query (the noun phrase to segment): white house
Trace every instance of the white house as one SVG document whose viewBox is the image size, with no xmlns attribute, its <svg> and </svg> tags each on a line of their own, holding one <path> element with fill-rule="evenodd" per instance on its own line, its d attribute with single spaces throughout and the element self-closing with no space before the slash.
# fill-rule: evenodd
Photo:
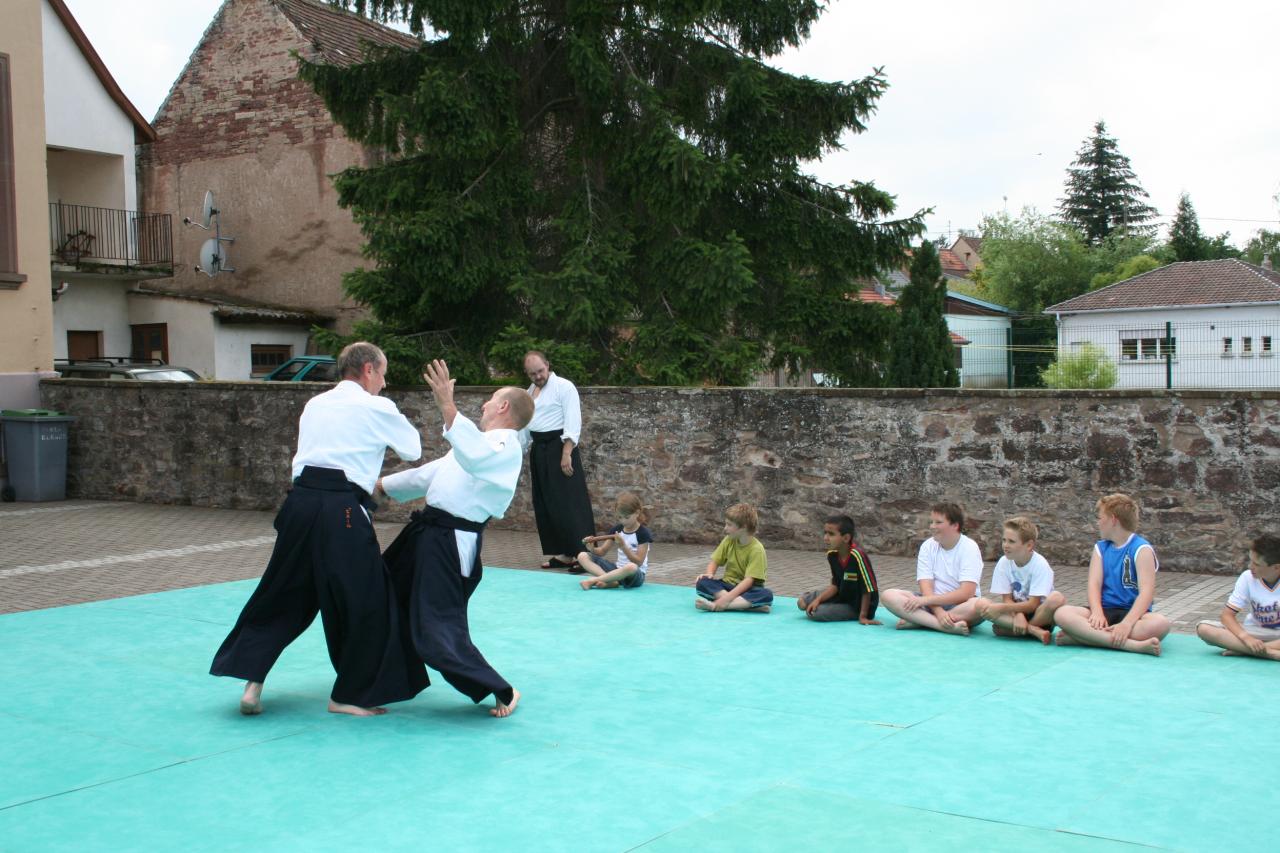
<svg viewBox="0 0 1280 853">
<path fill-rule="evenodd" d="M 962 388 L 1008 388 L 1009 365 L 1008 360 L 1009 333 L 1013 313 L 1011 309 L 964 294 L 948 290 L 943 314 L 951 335 L 963 337 L 968 343 L 964 346 L 960 370 Z"/>
<path fill-rule="evenodd" d="M 52 342 L 55 359 L 89 359 L 111 356 L 154 358 L 193 369 L 208 378 L 244 379 L 263 374 L 292 355 L 307 352 L 310 326 L 331 322 L 328 317 L 235 299 L 192 293 L 176 294 L 155 285 L 171 281 L 175 271 L 172 215 L 138 210 L 138 182 L 135 161 L 136 146 L 156 140 L 155 131 L 126 98 L 62 0 L 41 1 L 50 259 L 54 305 Z"/>
<path fill-rule="evenodd" d="M 1234 259 L 1174 263 L 1046 308 L 1057 320 L 1059 352 L 1075 349 L 1087 342 L 1100 346 L 1117 365 L 1117 388 L 1280 388 L 1280 364 L 1274 357 L 1280 342 L 1280 276 L 1268 265 L 1258 266 Z"/>
</svg>

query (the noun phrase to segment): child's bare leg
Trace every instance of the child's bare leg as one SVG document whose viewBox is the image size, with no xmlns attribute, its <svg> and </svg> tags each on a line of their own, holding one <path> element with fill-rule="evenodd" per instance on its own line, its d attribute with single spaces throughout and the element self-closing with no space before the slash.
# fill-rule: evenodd
<svg viewBox="0 0 1280 853">
<path fill-rule="evenodd" d="M 1056 620 L 1063 633 L 1059 637 L 1059 645 L 1066 645 L 1063 634 L 1078 644 L 1155 655 L 1160 655 L 1160 639 L 1164 634 L 1157 636 L 1149 630 L 1157 626 L 1149 625 L 1140 637 L 1137 630 L 1141 622 L 1135 628 L 1129 639 L 1118 647 L 1113 644 L 1113 636 L 1110 630 L 1093 628 L 1089 623 L 1089 612 L 1082 607 L 1062 607 L 1056 614 Z M 1168 625 L 1168 621 L 1160 617 L 1164 625 Z"/>
<path fill-rule="evenodd" d="M 612 588 L 616 587 L 623 581 L 631 577 L 638 571 L 638 567 L 633 563 L 629 562 L 609 572 L 602 572 L 593 582 L 596 588 Z"/>
<path fill-rule="evenodd" d="M 582 551 L 576 556 L 576 561 L 581 568 L 589 574 L 598 577 L 606 573 L 599 567 L 592 558 L 592 554 L 586 551 Z"/>
<path fill-rule="evenodd" d="M 771 609 L 770 605 L 755 606 L 753 607 L 749 601 L 740 596 L 730 602 L 725 609 L 729 610 L 768 613 Z"/>
<path fill-rule="evenodd" d="M 919 608 L 908 613 L 905 608 L 905 603 L 910 597 L 914 597 L 914 593 L 900 589 L 888 589 L 881 594 L 880 604 L 900 619 L 896 628 L 901 629 L 922 627 L 936 630 L 936 620 L 926 608 Z M 924 614 L 923 620 L 919 614 Z"/>
<path fill-rule="evenodd" d="M 985 609 L 989 603 L 987 599 L 975 597 L 954 606 L 948 613 L 955 622 L 964 622 L 970 630 L 985 620 Z"/>
<path fill-rule="evenodd" d="M 1165 638 L 1170 631 L 1172 626 L 1168 619 L 1161 614 L 1153 612 L 1149 612 L 1142 615 L 1138 622 L 1133 628 L 1132 637 L 1137 640 L 1142 640 L 1153 638 L 1161 640 Z"/>
<path fill-rule="evenodd" d="M 1280 640 L 1264 643 L 1264 650 L 1262 654 L 1258 654 L 1253 651 L 1225 627 L 1202 623 L 1197 626 L 1197 636 L 1209 645 L 1224 649 L 1224 653 L 1229 653 L 1241 656 L 1262 657 L 1280 661 Z"/>
<path fill-rule="evenodd" d="M 1065 604 L 1065 598 L 1060 592 L 1053 592 L 1044 599 L 1033 614 L 1028 619 L 1027 633 L 1047 645 L 1052 642 L 1057 610 Z"/>
</svg>

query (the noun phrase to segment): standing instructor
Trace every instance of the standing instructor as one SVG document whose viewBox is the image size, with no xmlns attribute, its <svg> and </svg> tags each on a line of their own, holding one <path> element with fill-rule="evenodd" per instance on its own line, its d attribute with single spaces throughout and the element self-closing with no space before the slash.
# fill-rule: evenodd
<svg viewBox="0 0 1280 853">
<path fill-rule="evenodd" d="M 573 383 L 551 372 L 545 354 L 531 350 L 524 357 L 524 369 L 531 382 L 528 391 L 535 403 L 535 412 L 526 432 L 521 433 L 522 443 L 528 444 L 531 438 L 530 463 L 533 503 L 542 553 L 551 557 L 542 568 L 566 568 L 575 574 L 583 571 L 576 563 L 576 554 L 581 550 L 583 537 L 596 533 L 591 502 L 578 448 L 581 432 L 581 409 L 578 391 Z"/>
</svg>

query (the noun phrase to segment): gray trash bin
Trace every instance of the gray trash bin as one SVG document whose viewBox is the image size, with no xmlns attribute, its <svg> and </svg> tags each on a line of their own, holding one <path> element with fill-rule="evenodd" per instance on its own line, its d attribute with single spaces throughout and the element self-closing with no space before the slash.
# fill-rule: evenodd
<svg viewBox="0 0 1280 853">
<path fill-rule="evenodd" d="M 9 484 L 13 489 L 16 500 L 33 502 L 63 500 L 66 495 L 66 477 L 69 425 L 75 418 L 51 411 L 36 409 L 0 411 L 0 421 L 3 425 L 5 454 Z"/>
</svg>

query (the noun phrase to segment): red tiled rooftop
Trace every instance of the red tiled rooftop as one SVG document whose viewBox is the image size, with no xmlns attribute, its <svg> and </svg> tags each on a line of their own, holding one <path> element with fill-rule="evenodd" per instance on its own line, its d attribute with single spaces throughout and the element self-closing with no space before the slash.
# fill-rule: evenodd
<svg viewBox="0 0 1280 853">
<path fill-rule="evenodd" d="M 385 47 L 395 47 L 414 50 L 422 43 L 413 36 L 389 28 L 356 14 L 313 0 L 272 0 L 275 4 L 317 51 L 317 59 L 332 65 L 354 65 L 363 59 L 365 46 L 369 44 Z"/>
<path fill-rule="evenodd" d="M 1065 313 L 1127 309 L 1253 303 L 1280 303 L 1280 274 L 1256 265 L 1233 259 L 1177 262 L 1107 286 L 1046 308 L 1044 313 Z"/>
</svg>

